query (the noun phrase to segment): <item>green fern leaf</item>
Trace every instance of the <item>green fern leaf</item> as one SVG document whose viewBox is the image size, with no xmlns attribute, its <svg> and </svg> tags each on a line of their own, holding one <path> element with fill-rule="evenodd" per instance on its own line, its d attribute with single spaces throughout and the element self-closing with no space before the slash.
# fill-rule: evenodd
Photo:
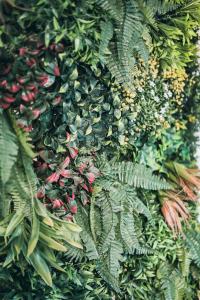
<svg viewBox="0 0 200 300">
<path fill-rule="evenodd" d="M 108 268 L 106 264 L 102 261 L 97 261 L 97 271 L 100 275 L 113 289 L 114 290 L 118 293 L 121 294 L 121 291 L 119 287 L 118 280 L 118 279 L 110 273 Z"/>
<path fill-rule="evenodd" d="M 123 163 L 118 163 L 113 166 L 117 173 L 120 181 L 123 183 L 126 183 L 130 185 L 135 187 L 153 190 L 165 189 L 169 189 L 170 185 L 164 180 L 159 178 L 158 176 L 152 175 L 152 171 L 144 166 L 145 165 L 134 165 L 133 163 L 129 162 L 121 162 Z"/>
<path fill-rule="evenodd" d="M 135 231 L 134 219 L 132 214 L 128 212 L 122 212 L 120 215 L 120 230 L 121 238 L 125 246 L 125 247 L 130 254 L 134 253 L 134 250 L 138 248 L 140 248 L 139 243 L 136 232 Z"/>
<path fill-rule="evenodd" d="M 119 241 L 115 240 L 113 240 L 110 244 L 108 259 L 107 266 L 108 264 L 109 271 L 113 276 L 118 277 L 118 275 L 120 267 L 120 262 L 123 262 L 124 260 L 122 255 L 123 251 L 123 249 L 122 245 Z"/>
<path fill-rule="evenodd" d="M 4 184 L 9 180 L 13 166 L 17 160 L 18 148 L 17 138 L 16 137 L 11 130 L 6 116 L 5 113 L 0 113 L 0 181 Z"/>
<path fill-rule="evenodd" d="M 99 49 L 99 53 L 102 57 L 107 54 L 111 54 L 110 53 L 108 49 L 109 43 L 113 36 L 113 24 L 109 21 L 107 22 L 102 22 L 101 25 L 101 41 Z"/>
<path fill-rule="evenodd" d="M 200 266 L 200 233 L 195 231 L 190 231 L 186 232 L 186 244 L 191 254 L 191 259 L 196 263 L 199 268 Z"/>
</svg>

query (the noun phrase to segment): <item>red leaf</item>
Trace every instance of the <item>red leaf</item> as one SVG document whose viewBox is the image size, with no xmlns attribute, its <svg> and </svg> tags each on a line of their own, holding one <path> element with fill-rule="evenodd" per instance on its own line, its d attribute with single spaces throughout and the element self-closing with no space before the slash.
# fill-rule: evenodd
<svg viewBox="0 0 200 300">
<path fill-rule="evenodd" d="M 74 159 L 78 154 L 78 149 L 77 149 L 73 147 L 68 147 L 70 154 L 70 156 Z"/>
<path fill-rule="evenodd" d="M 27 49 L 23 47 L 19 49 L 19 54 L 20 56 L 24 56 L 27 52 Z"/>
<path fill-rule="evenodd" d="M 67 222 L 72 221 L 73 221 L 73 216 L 70 214 L 69 214 L 65 217 L 66 221 L 69 221 Z"/>
<path fill-rule="evenodd" d="M 95 180 L 95 175 L 92 173 L 90 172 L 85 174 L 87 178 L 89 183 L 92 184 Z"/>
<path fill-rule="evenodd" d="M 83 184 L 81 185 L 83 189 L 85 189 L 88 193 L 89 191 L 89 190 L 86 184 Z"/>
<path fill-rule="evenodd" d="M 78 169 L 81 174 L 83 174 L 83 172 L 86 168 L 87 167 L 86 163 L 82 163 L 79 167 Z"/>
<path fill-rule="evenodd" d="M 34 119 L 36 119 L 40 116 L 41 112 L 40 109 L 34 109 L 32 112 Z"/>
<path fill-rule="evenodd" d="M 61 96 L 57 96 L 57 98 L 56 96 L 52 103 L 53 105 L 57 105 L 61 102 L 62 98 Z"/>
<path fill-rule="evenodd" d="M 55 172 L 51 174 L 46 180 L 48 183 L 58 182 L 60 175 L 60 173 Z"/>
<path fill-rule="evenodd" d="M 7 80 L 4 80 L 0 82 L 0 87 L 7 87 L 7 83 L 8 85 Z"/>
<path fill-rule="evenodd" d="M 30 125 L 25 127 L 22 129 L 26 132 L 28 132 L 32 131 L 33 128 L 32 125 Z"/>
<path fill-rule="evenodd" d="M 33 92 L 28 91 L 30 92 L 23 92 L 21 95 L 21 99 L 26 102 L 30 102 L 34 100 L 35 98 L 35 93 Z"/>
<path fill-rule="evenodd" d="M 5 95 L 7 96 L 4 96 L 3 100 L 8 103 L 13 103 L 16 99 L 10 95 Z"/>
<path fill-rule="evenodd" d="M 13 84 L 12 86 L 8 88 L 9 91 L 13 93 L 17 93 L 21 88 L 18 84 Z"/>
<path fill-rule="evenodd" d="M 77 212 L 77 205 L 74 205 L 70 207 L 70 212 L 74 214 L 78 213 Z"/>
<path fill-rule="evenodd" d="M 61 208 L 64 204 L 63 203 L 60 199 L 56 199 L 52 201 L 52 208 L 55 209 Z"/>
<path fill-rule="evenodd" d="M 55 66 L 53 71 L 55 76 L 60 76 L 60 71 L 58 65 L 55 65 Z"/>
<path fill-rule="evenodd" d="M 36 66 L 36 60 L 33 58 L 31 58 L 27 60 L 26 63 L 31 69 L 35 64 Z"/>
<path fill-rule="evenodd" d="M 72 171 L 70 170 L 62 170 L 60 173 L 60 175 L 66 178 L 71 178 L 72 176 Z"/>
<path fill-rule="evenodd" d="M 65 169 L 69 164 L 70 162 L 70 158 L 68 155 L 62 164 L 61 163 L 61 168 Z"/>
<path fill-rule="evenodd" d="M 40 199 L 44 198 L 45 196 L 45 191 L 44 187 L 42 187 L 38 190 L 37 194 L 37 198 Z"/>
<path fill-rule="evenodd" d="M 8 103 L 1 103 L 0 106 L 2 109 L 6 109 L 10 107 L 10 104 Z"/>
</svg>

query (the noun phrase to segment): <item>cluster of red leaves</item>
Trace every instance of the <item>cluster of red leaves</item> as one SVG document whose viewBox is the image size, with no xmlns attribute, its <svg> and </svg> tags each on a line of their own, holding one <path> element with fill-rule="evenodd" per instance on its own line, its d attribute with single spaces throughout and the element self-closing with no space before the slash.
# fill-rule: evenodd
<svg viewBox="0 0 200 300">
<path fill-rule="evenodd" d="M 66 154 L 65 159 L 60 162 L 62 163 L 57 163 L 58 159 L 55 163 L 49 164 L 40 158 L 37 162 L 37 169 L 38 173 L 43 179 L 43 183 L 44 183 L 38 191 L 37 197 L 43 201 L 48 208 L 54 211 L 62 212 L 62 216 L 69 220 L 73 220 L 73 215 L 77 213 L 78 208 L 77 204 L 79 200 L 85 206 L 90 200 L 91 194 L 93 190 L 92 186 L 95 180 L 99 175 L 99 171 L 94 165 L 92 161 L 91 157 L 77 163 L 78 159 L 78 149 L 72 146 L 70 140 L 70 135 L 71 134 L 67 133 L 66 142 Z M 54 191 L 56 196 L 52 198 L 52 191 Z M 61 157 L 63 157 L 63 153 Z"/>
<path fill-rule="evenodd" d="M 64 51 L 64 45 L 60 44 L 51 44 L 48 48 L 39 42 L 29 41 L 28 46 L 20 48 L 12 61 L 4 62 L 0 71 L 0 109 L 7 109 L 11 107 L 17 116 L 17 123 L 19 127 L 28 132 L 33 132 L 38 119 L 43 112 L 51 105 L 55 106 L 61 103 L 63 95 L 59 93 L 57 88 L 52 88 L 53 85 L 57 86 L 59 85 L 61 73 L 58 60 L 58 54 Z M 38 151 L 38 156 L 34 162 L 35 169 L 37 173 L 41 186 L 38 191 L 37 196 L 49 209 L 55 212 L 62 212 L 62 216 L 69 220 L 73 220 L 73 215 L 77 213 L 77 204 L 79 200 L 85 206 L 89 201 L 93 189 L 92 185 L 99 174 L 93 163 L 91 158 L 85 158 L 82 162 L 78 156 L 78 150 L 71 138 L 69 133 L 66 134 L 66 151 L 59 154 L 56 153 L 56 149 L 46 149 L 41 138 L 40 145 L 35 145 L 35 150 Z M 44 151 L 53 153 L 54 158 L 50 160 L 45 158 Z"/>
<path fill-rule="evenodd" d="M 168 163 L 166 165 L 171 183 L 174 187 L 174 189 L 167 192 L 160 192 L 161 198 L 162 206 L 161 210 L 168 226 L 171 228 L 175 235 L 180 232 L 182 232 L 182 228 L 181 221 L 185 222 L 187 223 L 190 216 L 188 209 L 186 205 L 185 201 L 196 201 L 198 198 L 198 192 L 200 188 L 200 171 L 197 169 L 190 169 L 178 163 Z"/>
<path fill-rule="evenodd" d="M 57 53 L 64 51 L 64 46 L 61 44 L 57 45 L 53 44 L 47 48 L 42 44 L 38 42 L 33 44 L 30 48 L 20 48 L 12 62 L 5 62 L 1 65 L 0 78 L 0 108 L 7 109 L 11 106 L 20 112 L 21 116 L 25 117 L 18 121 L 20 127 L 25 129 L 27 131 L 31 131 L 32 127 L 26 120 L 28 121 L 37 119 L 44 110 L 44 106 L 38 104 L 38 99 L 43 98 L 46 93 L 46 89 L 52 85 L 56 78 L 60 76 L 60 70 L 56 59 L 49 65 L 47 73 L 41 63 L 41 57 L 44 57 L 45 53 L 53 52 L 55 58 Z M 57 94 L 53 99 L 52 104 L 55 105 L 59 104 L 62 100 L 61 95 Z"/>
</svg>

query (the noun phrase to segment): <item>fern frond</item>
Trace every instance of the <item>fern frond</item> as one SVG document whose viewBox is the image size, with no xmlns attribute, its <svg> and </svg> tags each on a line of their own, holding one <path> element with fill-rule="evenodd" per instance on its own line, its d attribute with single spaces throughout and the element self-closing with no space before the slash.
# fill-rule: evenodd
<svg viewBox="0 0 200 300">
<path fill-rule="evenodd" d="M 110 273 L 110 272 L 106 264 L 102 261 L 98 261 L 97 264 L 97 271 L 99 274 L 116 292 L 121 294 L 121 292 L 119 286 L 118 279 Z"/>
<path fill-rule="evenodd" d="M 117 48 L 115 44 L 111 43 L 111 44 L 109 48 L 112 54 L 105 57 L 105 61 L 112 75 L 119 84 L 123 84 L 125 83 L 127 78 L 127 74 L 124 69 L 121 65 L 117 54 Z"/>
<path fill-rule="evenodd" d="M 118 163 L 113 166 L 114 169 L 118 175 L 119 181 L 123 183 L 130 184 L 128 185 L 140 188 L 139 187 L 146 189 L 153 190 L 165 189 L 169 189 L 171 187 L 170 186 L 164 179 L 160 179 L 158 176 L 152 175 L 152 171 L 144 166 L 145 165 L 134 165 L 133 163 L 129 162 L 120 162 L 122 163 Z"/>
<path fill-rule="evenodd" d="M 175 1 L 171 1 L 151 0 L 149 4 L 155 10 L 158 15 L 162 16 L 177 10 L 181 7 L 182 3 L 176 3 Z"/>
<path fill-rule="evenodd" d="M 11 128 L 9 125 L 8 119 L 4 111 L 3 113 L 0 113 L 0 181 L 4 184 L 9 180 L 13 166 L 17 160 L 18 150 L 19 149 L 16 136 L 15 136 L 11 130 Z"/>
<path fill-rule="evenodd" d="M 109 270 L 109 271 L 114 277 L 118 277 L 118 273 L 120 268 L 120 262 L 123 262 L 124 260 L 122 255 L 123 253 L 123 249 L 122 245 L 119 241 L 115 240 L 114 240 L 110 243 L 108 259 L 107 263 Z"/>
<path fill-rule="evenodd" d="M 141 10 L 144 17 L 145 22 L 149 25 L 153 27 L 155 29 L 157 29 L 157 25 L 155 15 L 156 4 L 155 3 L 153 7 L 148 3 L 143 2 L 145 1 L 139 1 L 139 5 L 140 9 Z"/>
<path fill-rule="evenodd" d="M 120 230 L 121 238 L 124 244 L 126 249 L 127 249 L 128 253 L 133 254 L 135 249 L 140 248 L 139 246 L 139 242 L 137 238 L 137 236 L 134 229 L 135 228 L 133 215 L 131 213 L 127 212 L 122 212 L 120 215 Z"/>
<path fill-rule="evenodd" d="M 133 207 L 132 208 L 135 212 L 139 214 L 143 214 L 149 220 L 153 219 L 152 218 L 151 212 L 149 210 L 143 202 L 138 198 L 137 194 L 134 190 L 129 188 L 128 190 L 127 188 L 126 194 L 129 207 Z"/>
<path fill-rule="evenodd" d="M 103 10 L 109 13 L 111 17 L 120 22 L 123 15 L 123 9 L 124 5 L 123 4 L 123 0 L 99 0 L 98 3 L 102 8 Z"/>
<path fill-rule="evenodd" d="M 179 257 L 181 273 L 183 277 L 187 278 L 189 276 L 191 260 L 191 256 L 188 250 L 184 248 L 182 249 L 181 250 L 179 254 L 178 252 L 178 257 Z"/>
<path fill-rule="evenodd" d="M 109 21 L 105 22 L 102 22 L 101 25 L 101 42 L 99 48 L 99 53 L 102 57 L 107 54 L 110 54 L 108 49 L 110 40 L 112 39 L 113 35 L 113 24 Z"/>
<path fill-rule="evenodd" d="M 166 300 L 180 300 L 184 299 L 185 289 L 185 287 L 186 283 L 184 278 L 175 268 L 175 270 L 170 267 L 167 263 L 164 263 L 160 266 L 159 271 L 159 276 L 161 277 L 162 287 L 165 299 Z"/>
<path fill-rule="evenodd" d="M 199 252 L 200 246 L 200 233 L 195 231 L 189 231 L 187 232 L 186 233 L 186 244 L 191 254 L 191 259 L 196 263 L 199 268 L 200 266 L 200 250 Z"/>
<path fill-rule="evenodd" d="M 87 256 L 89 260 L 97 259 L 99 258 L 99 254 L 97 250 L 97 248 L 93 239 L 92 236 L 90 229 L 90 226 L 88 222 L 89 221 L 88 214 L 84 209 L 80 206 L 79 210 L 76 216 L 76 220 L 79 225 L 82 229 L 81 236 L 81 238 L 83 242 L 84 243 L 86 256 Z"/>
<path fill-rule="evenodd" d="M 101 192 L 98 197 L 98 201 L 97 204 L 99 207 L 101 211 L 102 229 L 99 245 L 100 249 L 100 253 L 103 254 L 108 251 L 111 241 L 115 240 L 114 239 L 114 232 L 115 222 L 114 217 L 113 210 L 109 196 L 108 192 Z"/>
</svg>

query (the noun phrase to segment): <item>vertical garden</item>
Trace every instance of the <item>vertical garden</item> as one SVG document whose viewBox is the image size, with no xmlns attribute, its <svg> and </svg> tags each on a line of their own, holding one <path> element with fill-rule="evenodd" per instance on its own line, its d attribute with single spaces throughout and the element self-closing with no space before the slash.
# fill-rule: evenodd
<svg viewBox="0 0 200 300">
<path fill-rule="evenodd" d="M 7 300 L 109 299 L 116 300 L 200 300 L 200 240 L 199 205 L 200 174 L 195 157 L 197 146 L 196 132 L 199 126 L 200 105 L 200 0 L 9 0 L 0 0 L 0 299 Z"/>
</svg>

